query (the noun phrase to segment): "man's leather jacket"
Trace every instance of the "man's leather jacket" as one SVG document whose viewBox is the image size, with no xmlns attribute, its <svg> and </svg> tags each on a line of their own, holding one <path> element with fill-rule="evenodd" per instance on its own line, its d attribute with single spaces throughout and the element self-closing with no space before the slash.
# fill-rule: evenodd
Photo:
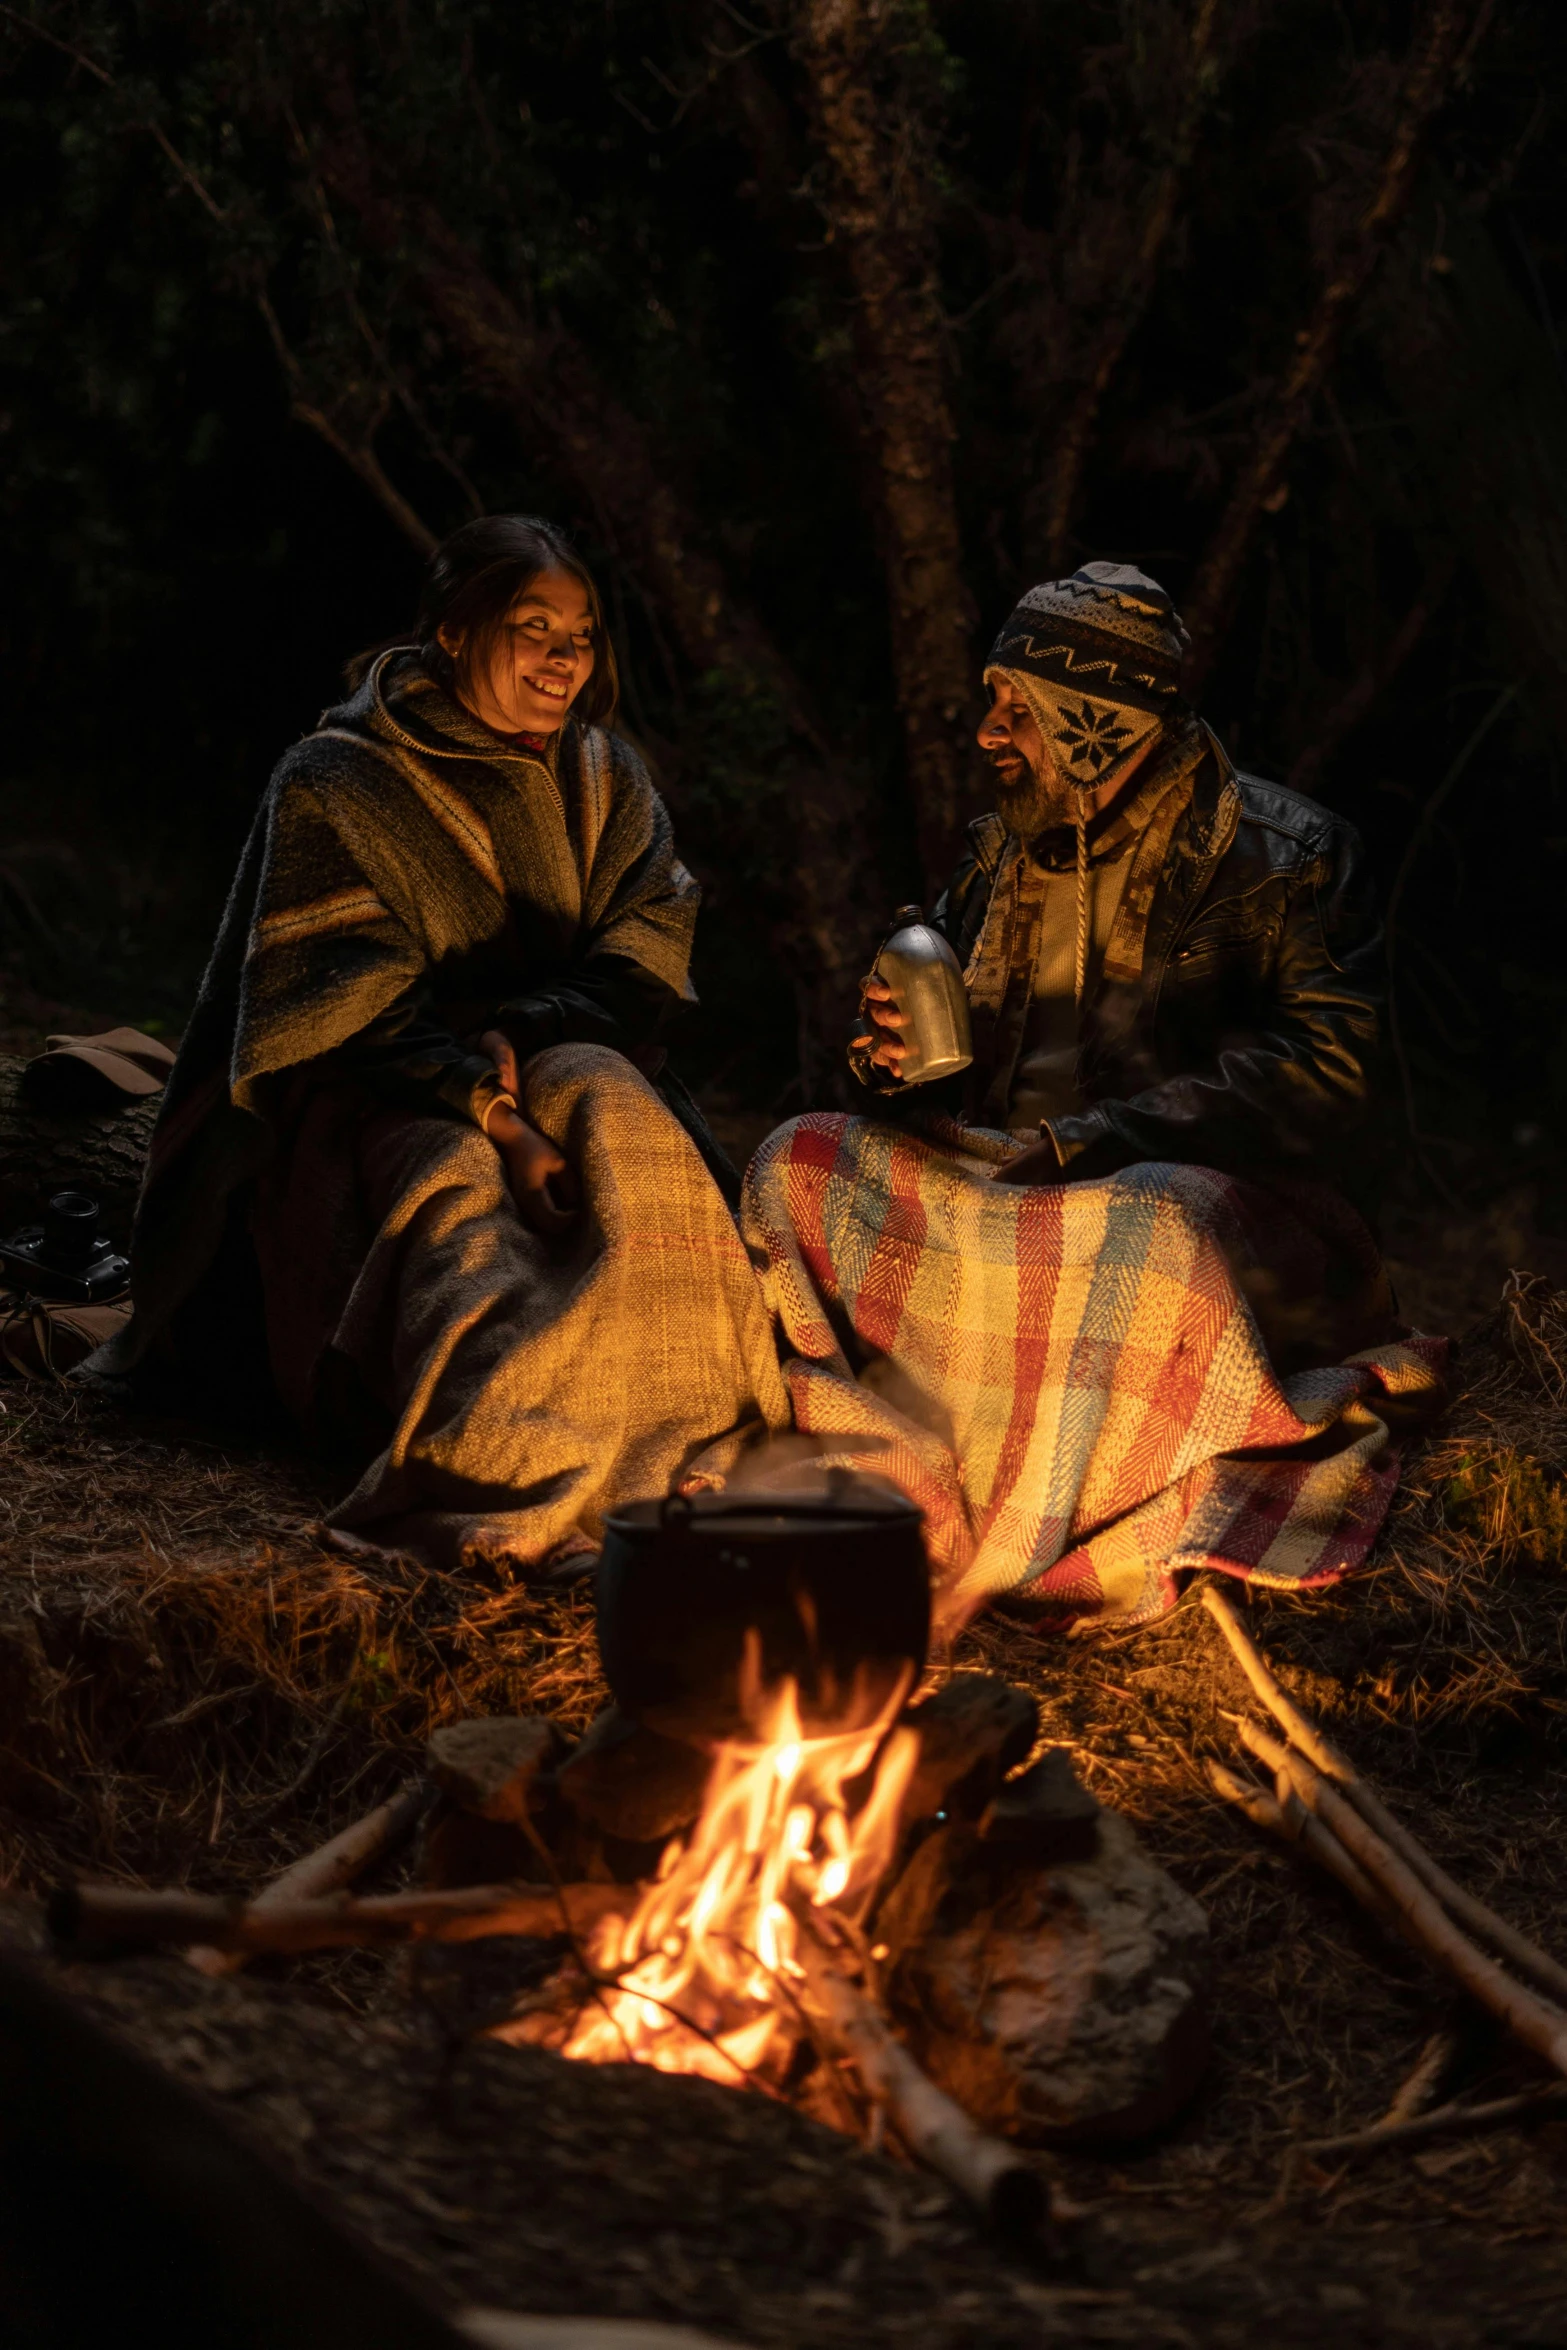
<svg viewBox="0 0 1567 2350">
<path fill-rule="evenodd" d="M 1342 1173 L 1346 1149 L 1367 1111 L 1382 1003 L 1382 933 L 1358 835 L 1340 817 L 1292 790 L 1234 770 L 1211 735 L 1152 897 L 1140 979 L 1134 986 L 1105 982 L 1085 1009 L 1081 1087 L 1088 1107 L 1050 1122 L 1047 1130 L 1070 1180 L 1096 1179 L 1140 1160 L 1175 1160 L 1239 1172 Z M 929 1091 L 972 1124 L 1004 1128 L 1040 944 L 1035 870 L 1021 843 L 992 813 L 970 826 L 972 848 L 931 917 L 964 964 L 975 1035 L 975 1062 L 964 1077 Z M 911 1109 L 924 1088 L 891 1086 Z M 861 1076 L 880 1089 L 883 1074 L 860 1063 Z"/>
</svg>

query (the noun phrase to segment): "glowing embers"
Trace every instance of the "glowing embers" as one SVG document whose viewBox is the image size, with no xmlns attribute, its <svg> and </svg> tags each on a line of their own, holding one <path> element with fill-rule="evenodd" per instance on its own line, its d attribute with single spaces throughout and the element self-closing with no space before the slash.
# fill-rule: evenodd
<svg viewBox="0 0 1567 2350">
<path fill-rule="evenodd" d="M 589 1950 L 594 1981 L 563 2044 L 565 2054 L 597 2062 L 638 2061 L 730 2082 L 793 2048 L 797 2025 L 798 1939 L 813 1913 L 828 1910 L 853 1934 L 894 1855 L 902 1800 L 920 1752 L 916 1733 L 894 1724 L 908 1690 L 905 1678 L 871 1720 L 828 1737 L 803 1736 L 793 1680 L 762 1690 L 752 1643 L 743 1677 L 750 1735 L 718 1747 L 701 1812 L 690 1832 L 666 1846 L 655 1880 L 636 1895 L 629 1916 L 606 1918 Z"/>
</svg>

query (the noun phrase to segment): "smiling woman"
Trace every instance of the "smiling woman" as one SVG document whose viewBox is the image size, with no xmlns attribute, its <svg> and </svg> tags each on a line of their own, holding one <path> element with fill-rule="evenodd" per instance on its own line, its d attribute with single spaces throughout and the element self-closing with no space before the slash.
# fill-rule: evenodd
<svg viewBox="0 0 1567 2350">
<path fill-rule="evenodd" d="M 642 760 L 612 729 L 617 681 L 594 582 L 561 534 L 529 517 L 473 522 L 436 552 L 413 635 L 356 663 L 354 691 L 280 762 L 254 828 L 164 1104 L 132 1245 L 133 1323 L 98 1368 L 172 1373 L 187 1391 L 253 1390 L 259 1365 L 298 1422 L 356 1460 L 362 1473 L 336 1524 L 446 1567 L 482 1558 L 536 1567 L 594 1544 L 606 1508 L 664 1490 L 692 1457 L 744 1428 L 788 1419 L 768 1318 L 720 1186 L 735 1182 L 666 1061 L 662 1034 L 684 999 L 698 896 Z"/>
<path fill-rule="evenodd" d="M 503 735 L 547 735 L 560 727 L 569 711 L 593 723 L 612 727 L 618 703 L 618 679 L 596 585 L 562 534 L 534 518 L 508 515 L 482 518 L 455 533 L 436 553 L 421 603 L 417 631 L 430 672 L 488 728 Z"/>
</svg>

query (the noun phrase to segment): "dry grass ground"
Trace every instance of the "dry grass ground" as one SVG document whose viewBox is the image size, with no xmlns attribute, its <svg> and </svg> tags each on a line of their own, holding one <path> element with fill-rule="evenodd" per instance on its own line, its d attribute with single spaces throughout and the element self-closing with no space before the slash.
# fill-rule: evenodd
<svg viewBox="0 0 1567 2350">
<path fill-rule="evenodd" d="M 1434 2028 L 1457 2026 L 1448 2088 L 1478 2095 L 1528 2083 L 1521 2060 L 1327 1885 L 1214 1801 L 1196 1765 L 1204 1752 L 1232 1756 L 1246 1688 L 1211 1622 L 1191 1599 L 1160 1626 L 1067 1644 L 1020 1616 L 990 1615 L 966 1634 L 951 1662 L 1001 1671 L 1038 1694 L 1046 1730 L 1213 1916 L 1215 2059 L 1200 2099 L 1168 2138 L 1116 2161 L 1062 2160 L 1069 2186 L 1098 2207 L 1124 2273 L 1044 2307 L 910 2181 L 887 2224 L 923 2277 L 916 2312 L 821 2214 L 842 2196 L 864 2217 L 894 2173 L 801 2141 L 795 2197 L 832 2253 L 747 2306 L 707 2276 L 723 2227 L 615 2277 L 607 2308 L 704 2317 L 760 2342 L 1028 2340 L 1294 2340 L 1555 2342 L 1567 2338 L 1567 2259 L 1556 2249 L 1567 2154 L 1567 2120 L 1390 2156 L 1358 2169 L 1286 2169 L 1296 2141 L 1374 2120 Z M 338 1558 L 314 1537 L 325 1489 L 309 1464 L 124 1419 L 91 1392 L 10 1385 L 0 1389 L 0 1869 L 20 1897 L 76 1870 L 219 1889 L 256 1884 L 395 1783 L 433 1724 L 462 1712 L 545 1710 L 578 1724 L 601 1702 L 587 1595 L 476 1587 Z M 1560 1954 L 1566 1954 L 1567 1423 L 1556 1366 L 1558 1300 L 1533 1297 L 1533 1340 L 1500 1314 L 1461 1350 L 1455 1407 L 1410 1468 L 1371 1570 L 1338 1591 L 1302 1599 L 1255 1594 L 1248 1620 L 1282 1676 L 1457 1876 Z M 403 2068 L 404 1975 L 396 1960 L 358 1953 L 297 1964 L 270 1984 L 212 1986 L 184 2038 L 172 2021 L 192 1995 L 174 1961 L 105 1970 L 82 1989 L 196 2078 L 243 2076 L 242 2047 L 268 2039 L 269 2096 L 234 2101 L 295 2160 L 326 2144 L 334 2066 Z M 466 2169 L 444 2222 L 419 2223 L 361 2167 L 359 2188 L 377 2232 L 470 2293 L 485 2200 Z M 743 2203 L 779 2156 L 777 2109 L 701 2090 L 747 2113 L 733 2190 Z M 425 2123 L 389 2088 L 377 2123 L 382 2169 L 418 2137 L 407 2192 L 430 2194 Z M 571 2092 L 609 2143 L 616 2112 L 635 2136 L 667 2083 L 611 2087 Z M 560 2273 L 607 2276 L 592 2229 L 642 2227 L 611 2198 Z M 515 2306 L 529 2295 L 516 2256 L 489 2280 Z M 314 2116 L 302 2135 L 266 2119 L 292 2096 Z M 680 2087 L 669 2128 L 711 2134 Z M 520 2095 L 503 2069 L 478 2102 Z M 672 2151 L 668 2200 L 690 2199 Z"/>
</svg>

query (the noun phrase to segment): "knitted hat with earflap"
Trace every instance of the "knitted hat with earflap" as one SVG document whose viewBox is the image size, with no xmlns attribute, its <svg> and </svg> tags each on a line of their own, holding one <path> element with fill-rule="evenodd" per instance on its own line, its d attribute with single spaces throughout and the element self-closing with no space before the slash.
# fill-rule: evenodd
<svg viewBox="0 0 1567 2350">
<path fill-rule="evenodd" d="M 1058 773 L 1085 794 L 1115 782 L 1168 729 L 1189 716 L 1180 690 L 1182 662 L 1191 642 L 1169 595 L 1158 583 L 1133 567 L 1092 561 L 1067 578 L 1038 584 L 1027 592 L 1005 622 L 988 656 L 986 683 L 1003 676 L 1033 714 Z M 1077 816 L 1078 873 L 1076 997 L 1080 1008 L 1085 986 L 1089 920 L 1087 878 L 1086 805 L 1080 801 Z"/>
</svg>

